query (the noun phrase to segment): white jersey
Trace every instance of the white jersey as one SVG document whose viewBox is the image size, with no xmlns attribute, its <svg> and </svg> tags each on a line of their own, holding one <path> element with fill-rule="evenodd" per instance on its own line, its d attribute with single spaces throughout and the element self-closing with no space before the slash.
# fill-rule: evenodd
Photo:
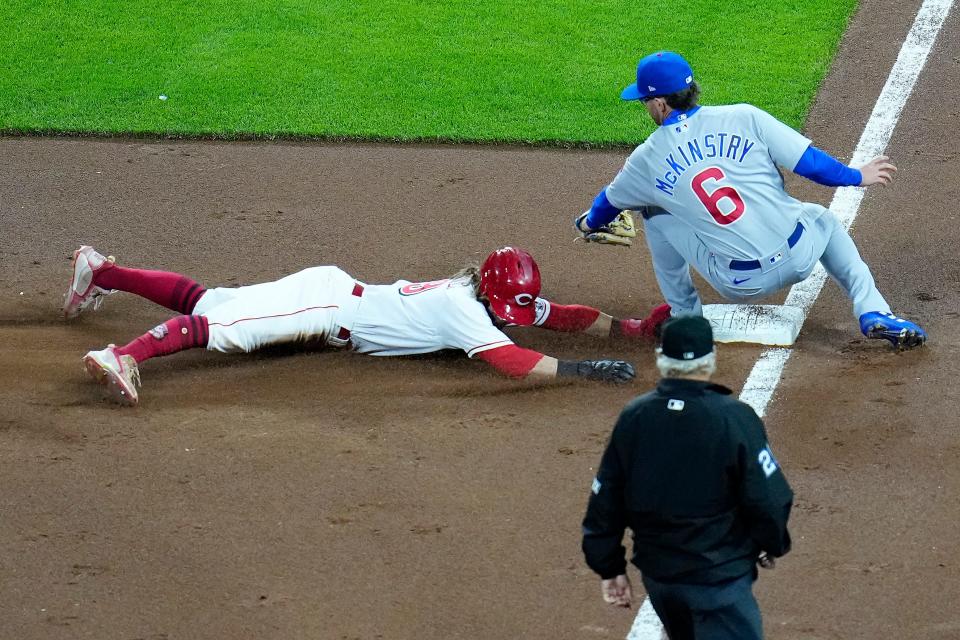
<svg viewBox="0 0 960 640">
<path fill-rule="evenodd" d="M 276 281 L 243 287 L 209 289 L 198 302 L 192 313 L 207 317 L 210 333 L 208 349 L 226 352 L 249 352 L 273 344 L 318 342 L 337 347 L 351 345 L 357 352 L 386 356 L 422 354 L 447 349 L 461 349 L 471 357 L 484 351 L 513 344 L 512 340 L 496 327 L 485 306 L 478 301 L 468 280 L 463 279 L 413 283 L 402 279 L 390 285 L 363 285 L 336 266 L 320 266 L 306 269 Z M 550 312 L 550 302 L 537 297 L 535 324 L 543 324 Z"/>
<path fill-rule="evenodd" d="M 659 206 L 687 224 L 710 251 L 729 258 L 749 260 L 768 255 L 779 249 L 793 232 L 801 218 L 815 221 L 825 210 L 822 206 L 798 201 L 787 194 L 777 165 L 792 170 L 810 144 L 810 140 L 762 110 L 746 104 L 725 106 L 705 106 L 674 118 L 670 118 L 630 155 L 623 168 L 606 190 L 607 199 L 618 209 L 635 209 L 648 205 Z"/>
<path fill-rule="evenodd" d="M 391 356 L 421 354 L 446 349 L 461 349 L 470 357 L 487 350 L 513 344 L 512 340 L 495 326 L 485 306 L 477 300 L 470 282 L 464 279 L 435 281 L 415 283 L 401 280 L 389 285 L 366 285 L 351 332 L 351 342 L 355 351 L 372 355 Z M 549 303 L 537 299 L 537 320 L 541 324 L 549 313 Z"/>
</svg>

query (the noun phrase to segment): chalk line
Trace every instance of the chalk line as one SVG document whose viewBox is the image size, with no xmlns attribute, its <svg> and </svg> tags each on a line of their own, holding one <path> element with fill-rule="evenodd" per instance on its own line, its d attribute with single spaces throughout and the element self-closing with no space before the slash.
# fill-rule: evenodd
<svg viewBox="0 0 960 640">
<path fill-rule="evenodd" d="M 924 0 L 870 116 L 851 159 L 850 165 L 862 165 L 886 149 L 904 106 L 912 91 L 932 47 L 955 0 Z M 759 416 L 763 417 L 778 385 L 792 349 L 777 348 L 764 350 L 748 376 L 739 398 L 753 407 Z M 791 288 L 784 305 L 801 308 L 804 320 L 823 288 L 827 275 L 819 263 L 810 277 Z M 849 229 L 857 215 L 865 190 L 858 187 L 838 188 L 829 207 L 836 215 L 845 229 Z M 645 598 L 626 640 L 661 640 L 664 636 L 662 627 L 648 600 Z"/>
</svg>

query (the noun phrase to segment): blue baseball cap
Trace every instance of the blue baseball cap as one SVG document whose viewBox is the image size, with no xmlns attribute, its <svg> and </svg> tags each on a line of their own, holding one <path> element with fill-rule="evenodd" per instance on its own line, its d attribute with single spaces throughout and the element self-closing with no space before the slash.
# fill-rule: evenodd
<svg viewBox="0 0 960 640">
<path fill-rule="evenodd" d="M 626 87 L 621 94 L 622 100 L 640 100 L 673 94 L 687 88 L 693 81 L 693 72 L 688 62 L 680 55 L 673 52 L 661 51 L 648 55 L 640 60 L 637 67 L 637 82 Z"/>
</svg>

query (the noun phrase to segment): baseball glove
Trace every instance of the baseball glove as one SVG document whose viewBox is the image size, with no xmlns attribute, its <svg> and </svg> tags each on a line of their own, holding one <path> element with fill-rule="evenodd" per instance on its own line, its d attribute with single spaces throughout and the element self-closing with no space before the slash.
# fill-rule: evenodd
<svg viewBox="0 0 960 640">
<path fill-rule="evenodd" d="M 629 209 L 621 212 L 609 223 L 597 229 L 590 229 L 585 226 L 585 220 L 589 212 L 585 212 L 576 218 L 575 227 L 583 241 L 624 246 L 630 246 L 637 234 L 633 217 Z"/>
<path fill-rule="evenodd" d="M 635 378 L 635 369 L 629 362 L 617 360 L 597 360 L 567 361 L 561 360 L 558 364 L 558 376 L 574 376 L 591 380 L 616 383 L 626 383 Z"/>
</svg>

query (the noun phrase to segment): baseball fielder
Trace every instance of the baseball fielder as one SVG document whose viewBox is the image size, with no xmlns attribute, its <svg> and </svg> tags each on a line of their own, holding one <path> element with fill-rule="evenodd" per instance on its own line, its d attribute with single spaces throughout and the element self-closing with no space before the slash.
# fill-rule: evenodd
<svg viewBox="0 0 960 640">
<path fill-rule="evenodd" d="M 786 193 L 778 165 L 826 186 L 866 186 L 890 183 L 895 168 L 885 156 L 875 158 L 859 169 L 848 167 L 812 145 L 809 139 L 752 105 L 698 106 L 699 90 L 688 62 L 676 53 L 660 52 L 644 57 L 637 66 L 637 81 L 621 93 L 624 100 L 642 100 L 658 129 L 630 155 L 619 174 L 596 198 L 590 210 L 575 219 L 576 228 L 588 241 L 628 243 L 619 232 L 627 209 L 640 210 L 658 284 L 674 315 L 701 312 L 701 302 L 688 271 L 691 264 L 724 298 L 749 304 L 808 277 L 819 260 L 852 301 L 854 314 L 865 337 L 886 339 L 900 349 L 923 345 L 927 336 L 920 326 L 893 314 L 851 238 L 832 212 L 817 204 L 798 201 Z"/>
<path fill-rule="evenodd" d="M 652 337 L 669 314 L 666 304 L 656 308 L 649 318 L 619 320 L 587 306 L 555 304 L 539 296 L 541 283 L 538 266 L 528 252 L 507 246 L 490 254 L 480 268 L 468 267 L 449 278 L 426 282 L 399 281 L 388 285 L 363 284 L 335 266 L 312 267 L 273 282 L 235 288 L 206 289 L 192 279 L 176 273 L 121 267 L 86 245 L 74 252 L 73 273 L 62 310 L 69 320 L 91 305 L 98 309 L 105 295 L 119 290 L 134 293 L 181 314 L 121 347 L 113 345 L 87 353 L 83 360 L 89 375 L 106 386 L 114 401 L 130 406 L 138 403 L 139 365 L 147 359 L 197 347 L 229 353 L 250 352 L 269 345 L 292 343 L 348 348 L 361 353 L 384 356 L 421 354 L 446 349 L 459 349 L 486 362 L 510 377 L 540 379 L 572 376 L 610 382 L 626 382 L 635 377 L 633 365 L 619 360 L 564 361 L 517 346 L 500 329 L 507 324 L 539 326 L 559 331 L 577 331 L 604 336 L 633 338 Z"/>
</svg>

